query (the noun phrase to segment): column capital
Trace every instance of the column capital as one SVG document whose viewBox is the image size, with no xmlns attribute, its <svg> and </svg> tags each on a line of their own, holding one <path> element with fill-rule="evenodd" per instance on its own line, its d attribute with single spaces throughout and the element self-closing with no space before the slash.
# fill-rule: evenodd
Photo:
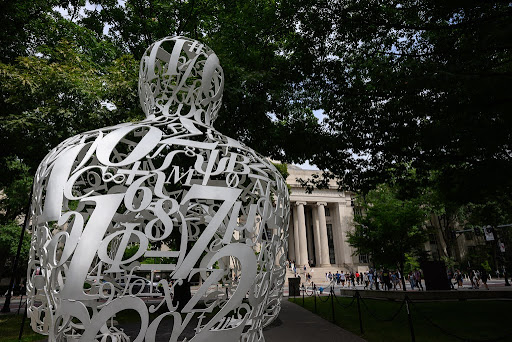
<svg viewBox="0 0 512 342">
<path fill-rule="evenodd" d="M 317 202 L 316 205 L 319 206 L 327 206 L 327 203 L 325 202 Z"/>
<path fill-rule="evenodd" d="M 297 206 L 302 205 L 307 205 L 307 202 L 303 201 L 299 201 L 295 202 L 296 207 Z"/>
</svg>

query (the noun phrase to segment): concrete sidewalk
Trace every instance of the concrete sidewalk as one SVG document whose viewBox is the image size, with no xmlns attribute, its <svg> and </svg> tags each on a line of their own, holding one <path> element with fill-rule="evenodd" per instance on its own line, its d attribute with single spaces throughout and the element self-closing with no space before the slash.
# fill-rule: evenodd
<svg viewBox="0 0 512 342">
<path fill-rule="evenodd" d="M 279 317 L 283 324 L 272 327 L 264 331 L 265 342 L 281 342 L 285 341 L 304 342 L 320 341 L 324 342 L 331 341 L 356 342 L 364 342 L 365 340 L 354 334 L 337 326 L 326 320 L 295 304 L 289 302 L 287 297 L 283 297 L 282 304 L 282 308 Z"/>
</svg>

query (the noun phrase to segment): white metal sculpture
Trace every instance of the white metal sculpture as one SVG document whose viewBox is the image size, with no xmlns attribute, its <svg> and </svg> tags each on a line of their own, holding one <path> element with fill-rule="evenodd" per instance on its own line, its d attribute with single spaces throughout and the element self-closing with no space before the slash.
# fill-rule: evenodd
<svg viewBox="0 0 512 342">
<path fill-rule="evenodd" d="M 224 82 L 222 69 L 214 52 L 200 42 L 182 37 L 167 37 L 151 45 L 142 58 L 139 79 L 140 103 L 148 118 L 138 123 L 126 123 L 81 134 L 67 139 L 46 156 L 36 173 L 32 206 L 32 240 L 28 272 L 28 312 L 34 331 L 49 336 L 50 341 L 78 340 L 85 341 L 127 341 L 131 338 L 113 320 L 127 311 L 135 312 L 139 322 L 135 341 L 154 341 L 164 326 L 173 329 L 169 341 L 183 340 L 183 331 L 193 325 L 193 341 L 263 341 L 262 328 L 273 320 L 279 313 L 284 281 L 289 205 L 289 196 L 285 181 L 274 166 L 247 146 L 221 134 L 210 126 L 220 110 Z M 177 294 L 190 282 L 195 282 L 189 298 Z"/>
</svg>

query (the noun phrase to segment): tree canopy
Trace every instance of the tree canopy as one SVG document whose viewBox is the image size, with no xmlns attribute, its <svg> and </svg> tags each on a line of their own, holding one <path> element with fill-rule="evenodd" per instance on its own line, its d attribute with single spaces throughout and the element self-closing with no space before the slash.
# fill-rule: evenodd
<svg viewBox="0 0 512 342">
<path fill-rule="evenodd" d="M 485 202 L 510 193 L 512 184 L 507 171 L 512 165 L 511 145 L 512 95 L 508 90 L 512 75 L 512 8 L 508 1 L 458 1 L 442 2 L 429 0 L 379 1 L 246 0 L 242 1 L 98 0 L 59 0 L 43 1 L 20 0 L 2 3 L 0 12 L 5 28 L 0 35 L 0 116 L 0 142 L 3 146 L 0 158 L 0 187 L 3 191 L 1 222 L 8 222 L 23 212 L 29 180 L 45 153 L 63 139 L 78 132 L 141 118 L 136 91 L 138 61 L 146 47 L 154 41 L 168 35 L 183 35 L 201 40 L 215 50 L 227 76 L 223 107 L 215 125 L 217 129 L 246 143 L 261 153 L 284 162 L 302 163 L 307 160 L 328 172 L 327 177 L 339 177 L 341 185 L 352 190 L 365 192 L 411 168 L 417 170 L 419 184 L 429 183 L 435 171 L 435 185 L 446 199 L 454 203 Z M 326 118 L 321 122 L 312 114 L 321 109 Z"/>
<path fill-rule="evenodd" d="M 400 165 L 407 165 L 426 175 L 434 169 L 441 172 L 438 180 L 445 193 L 462 202 L 477 201 L 498 191 L 509 192 L 511 184 L 507 174 L 512 162 L 511 145 L 512 96 L 508 89 L 512 76 L 512 46 L 509 39 L 512 34 L 512 8 L 509 1 L 448 1 L 413 0 L 409 1 L 356 1 L 320 2 L 321 10 L 309 11 L 301 16 L 304 27 L 313 27 L 317 21 L 324 22 L 323 28 L 329 28 L 318 56 L 323 62 L 315 64 L 315 78 L 320 94 L 320 106 L 324 111 L 332 142 L 322 152 L 314 156 L 313 161 L 322 169 L 328 169 L 344 177 L 345 184 L 355 189 L 370 189 L 390 177 L 390 169 L 400 170 Z M 347 150 L 362 158 L 347 156 Z"/>
<path fill-rule="evenodd" d="M 305 88 L 301 83 L 309 67 L 306 61 L 295 58 L 287 51 L 302 38 L 296 34 L 294 7 L 289 3 L 260 1 L 224 2 L 195 1 L 187 2 L 130 0 L 122 3 L 113 1 L 71 1 L 47 2 L 19 1 L 17 5 L 4 4 L 3 18 L 19 25 L 9 27 L 9 34 L 1 34 L 3 54 L 0 58 L 0 90 L 2 97 L 1 107 L 0 142 L 3 146 L 0 162 L 0 186 L 7 195 L 0 203 L 4 211 L 0 221 L 7 222 L 21 214 L 26 207 L 29 184 L 37 166 L 47 152 L 65 138 L 80 132 L 142 118 L 142 112 L 138 104 L 137 89 L 138 61 L 145 49 L 156 40 L 169 35 L 186 35 L 210 45 L 218 54 L 226 76 L 223 109 L 216 125 L 219 130 L 246 143 L 260 152 L 276 159 L 285 160 L 305 161 L 315 149 L 315 143 L 325 135 L 308 102 L 308 96 L 298 96 Z"/>
</svg>

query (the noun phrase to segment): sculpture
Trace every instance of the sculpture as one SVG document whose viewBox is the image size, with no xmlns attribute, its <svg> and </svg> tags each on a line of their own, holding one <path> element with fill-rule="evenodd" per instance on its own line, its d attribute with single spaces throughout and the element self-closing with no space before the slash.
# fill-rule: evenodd
<svg viewBox="0 0 512 342">
<path fill-rule="evenodd" d="M 134 341 L 153 341 L 163 326 L 173 326 L 169 341 L 183 340 L 182 333 L 189 325 L 196 329 L 190 341 L 263 341 L 262 328 L 273 320 L 279 312 L 284 280 L 289 206 L 289 196 L 285 181 L 274 166 L 247 146 L 221 134 L 211 127 L 221 106 L 224 82 L 222 69 L 214 52 L 200 42 L 182 37 L 167 37 L 149 46 L 141 61 L 139 80 L 139 100 L 147 118 L 138 123 L 126 123 L 81 134 L 67 139 L 46 156 L 36 173 L 32 206 L 32 240 L 27 278 L 28 310 L 32 328 L 37 332 L 48 335 L 50 341 L 77 339 L 84 341 L 127 341 L 131 339 L 113 320 L 125 311 L 135 311 L 141 325 Z M 198 282 L 187 302 L 177 294 L 194 280 Z"/>
</svg>

